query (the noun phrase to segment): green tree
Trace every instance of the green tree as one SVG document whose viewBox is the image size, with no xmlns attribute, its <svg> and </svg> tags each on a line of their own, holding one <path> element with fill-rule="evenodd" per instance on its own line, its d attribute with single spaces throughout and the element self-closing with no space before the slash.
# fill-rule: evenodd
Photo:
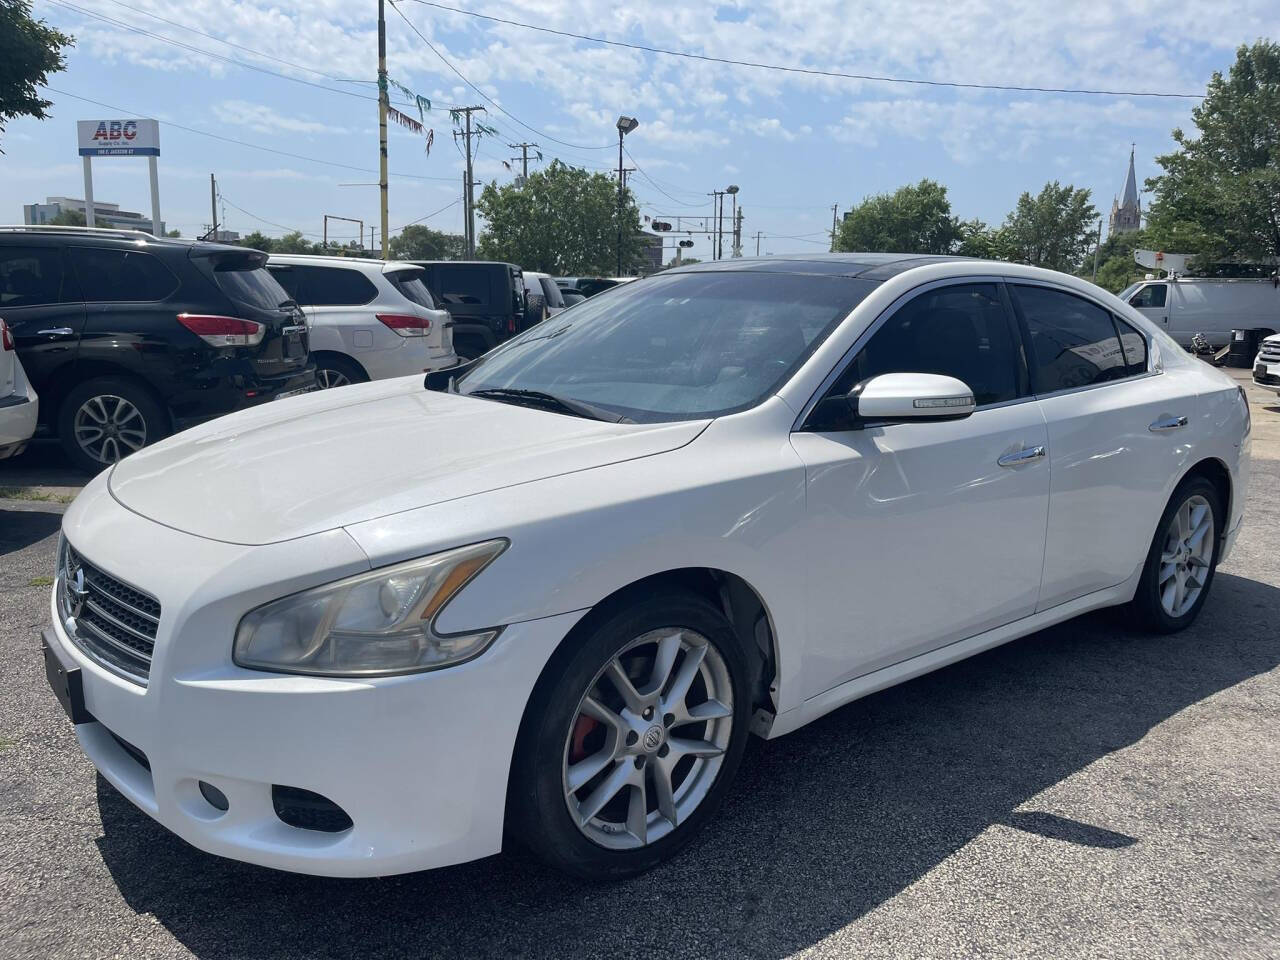
<svg viewBox="0 0 1280 960">
<path fill-rule="evenodd" d="M 1092 250 L 1098 214 L 1090 200 L 1090 191 L 1053 181 L 1045 186 L 1036 197 L 1025 191 L 1001 227 L 1005 258 L 1018 262 L 1072 273 L 1080 266 L 1086 254 Z"/>
<path fill-rule="evenodd" d="M 1236 60 L 1225 79 L 1219 71 L 1212 75 L 1204 101 L 1191 112 L 1199 136 L 1192 138 L 1178 128 L 1172 134 L 1178 149 L 1156 159 L 1164 172 L 1146 183 L 1156 196 L 1149 210 L 1149 230 L 1162 249 L 1197 254 L 1204 260 L 1241 259 L 1276 263 L 1280 258 L 1280 44 L 1267 40 L 1238 48 Z"/>
<path fill-rule="evenodd" d="M 239 244 L 248 247 L 270 253 L 276 251 L 274 239 L 263 234 L 261 231 L 256 230 L 241 237 Z"/>
<path fill-rule="evenodd" d="M 43 20 L 32 19 L 29 0 L 0 0 L 0 135 L 9 120 L 22 116 L 45 119 L 52 102 L 38 96 L 38 89 L 46 83 L 48 74 L 65 69 L 64 48 L 75 43 L 72 37 L 47 25 Z"/>
<path fill-rule="evenodd" d="M 983 259 L 1008 259 L 1008 238 L 1003 227 L 992 228 L 983 221 L 977 218 L 959 223 L 961 237 L 953 252 L 958 255 Z"/>
<path fill-rule="evenodd" d="M 617 269 L 617 239 L 621 234 L 624 272 L 638 268 L 643 247 L 639 228 L 639 211 L 628 189 L 620 212 L 616 182 L 601 173 L 592 173 L 554 161 L 545 169 L 530 174 L 524 185 L 486 185 L 475 207 L 489 224 L 477 247 L 479 255 L 488 259 L 507 260 L 525 268 L 557 275 L 576 274 L 612 275 Z"/>
<path fill-rule="evenodd" d="M 408 225 L 389 240 L 389 254 L 391 259 L 404 260 L 452 260 L 461 259 L 465 254 L 465 239 L 461 235 L 442 232 L 423 225 Z"/>
<path fill-rule="evenodd" d="M 293 231 L 280 238 L 271 240 L 271 252 L 279 253 L 310 254 L 322 252 L 321 246 L 308 240 L 298 231 Z"/>
<path fill-rule="evenodd" d="M 63 209 L 47 222 L 51 225 L 60 226 L 76 226 L 83 227 L 87 225 L 86 217 L 84 213 L 75 209 Z"/>
<path fill-rule="evenodd" d="M 1141 279 L 1149 271 L 1135 262 L 1133 254 L 1137 248 L 1150 248 L 1151 241 L 1146 231 L 1133 231 L 1111 235 L 1098 248 L 1098 267 L 1096 284 L 1116 294 L 1135 280 Z M 1093 256 L 1091 251 L 1080 266 L 1079 275 L 1086 279 L 1093 279 Z"/>
<path fill-rule="evenodd" d="M 918 184 L 903 186 L 891 194 L 882 194 L 865 198 L 847 214 L 838 229 L 834 249 L 840 251 L 922 253 L 949 254 L 962 237 L 960 221 L 953 217 L 945 186 L 924 178 Z"/>
<path fill-rule="evenodd" d="M 181 238 L 182 235 L 180 230 L 176 229 L 172 229 L 165 232 L 164 236 L 171 238 Z"/>
</svg>

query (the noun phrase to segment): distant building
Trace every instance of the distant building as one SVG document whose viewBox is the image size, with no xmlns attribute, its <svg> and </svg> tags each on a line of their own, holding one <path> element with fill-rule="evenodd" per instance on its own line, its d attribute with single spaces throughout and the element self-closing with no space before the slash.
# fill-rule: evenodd
<svg viewBox="0 0 1280 960">
<path fill-rule="evenodd" d="M 241 234 L 237 231 L 219 229 L 215 235 L 209 235 L 207 231 L 202 236 L 207 239 L 217 242 L 232 243 L 238 243 L 241 239 Z"/>
<path fill-rule="evenodd" d="M 639 272 L 644 276 L 661 270 L 663 265 L 663 238 L 659 235 L 641 232 L 640 236 L 643 242 Z"/>
<path fill-rule="evenodd" d="M 1123 195 L 1119 200 L 1114 198 L 1109 224 L 1109 236 L 1136 231 L 1141 228 L 1141 209 L 1136 180 L 1133 148 L 1131 152 Z"/>
<path fill-rule="evenodd" d="M 119 209 L 119 205 L 95 200 L 94 205 L 95 226 L 138 230 L 154 234 L 151 218 L 143 214 Z M 24 223 L 30 225 L 47 224 L 64 211 L 73 210 L 86 215 L 86 204 L 84 199 L 60 197 L 46 197 L 46 203 L 25 204 L 23 208 Z M 160 234 L 164 233 L 164 221 L 160 225 Z"/>
</svg>

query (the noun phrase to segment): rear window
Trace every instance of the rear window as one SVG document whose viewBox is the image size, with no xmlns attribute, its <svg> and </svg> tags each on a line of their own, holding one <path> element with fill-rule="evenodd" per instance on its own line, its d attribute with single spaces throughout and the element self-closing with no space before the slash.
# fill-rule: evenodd
<svg viewBox="0 0 1280 960">
<path fill-rule="evenodd" d="M 443 265 L 436 268 L 435 275 L 435 287 L 443 303 L 453 305 L 481 305 L 490 303 L 490 271 L 485 269 L 469 269 L 464 267 Z"/>
<path fill-rule="evenodd" d="M 176 291 L 179 280 L 157 257 L 140 251 L 71 246 L 67 253 L 79 277 L 86 302 L 152 302 L 164 300 Z"/>
<path fill-rule="evenodd" d="M 402 294 L 413 303 L 432 309 L 436 307 L 435 300 L 423 281 L 424 272 L 404 271 L 396 271 L 385 275 L 392 285 Z"/>
<path fill-rule="evenodd" d="M 274 310 L 292 298 L 266 268 L 257 266 L 248 269 L 246 261 L 236 258 L 231 258 L 217 263 L 214 268 L 215 279 L 222 292 L 237 302 L 263 309 Z"/>
</svg>

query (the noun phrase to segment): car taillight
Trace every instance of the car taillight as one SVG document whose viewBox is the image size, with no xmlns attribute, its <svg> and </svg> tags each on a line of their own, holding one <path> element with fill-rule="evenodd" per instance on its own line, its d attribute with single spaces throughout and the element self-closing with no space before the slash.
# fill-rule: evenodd
<svg viewBox="0 0 1280 960">
<path fill-rule="evenodd" d="M 0 319 L 0 349 L 7 351 L 11 351 L 15 350 L 15 342 L 11 331 L 3 319 Z"/>
<path fill-rule="evenodd" d="M 244 346 L 255 346 L 262 342 L 266 329 L 264 324 L 240 318 L 218 315 L 207 315 L 183 313 L 176 316 L 177 320 L 187 329 L 212 346 L 219 347 Z"/>
<path fill-rule="evenodd" d="M 431 319 L 412 315 L 394 314 L 380 314 L 375 315 L 379 321 L 399 335 L 403 337 L 425 336 L 431 328 Z"/>
</svg>

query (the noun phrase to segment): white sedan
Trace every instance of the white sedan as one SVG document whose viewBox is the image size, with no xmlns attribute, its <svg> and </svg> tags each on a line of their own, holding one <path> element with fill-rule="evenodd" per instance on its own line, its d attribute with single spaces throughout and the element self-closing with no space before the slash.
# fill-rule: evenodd
<svg viewBox="0 0 1280 960">
<path fill-rule="evenodd" d="M 15 338 L 2 317 L 0 317 L 0 461 L 17 455 L 25 449 L 36 428 L 38 416 L 38 398 L 25 373 L 16 351 Z"/>
<path fill-rule="evenodd" d="M 139 452 L 93 480 L 66 513 L 45 652 L 47 673 L 92 763 L 132 802 L 196 847 L 284 870 L 339 876 L 381 876 L 493 855 L 511 837 L 558 867 L 587 878 L 632 875 L 674 854 L 721 805 L 750 736 L 779 737 L 856 698 L 1096 608 L 1125 604 L 1138 627 L 1172 633 L 1194 621 L 1240 528 L 1249 460 L 1249 412 L 1239 387 L 1184 351 L 1127 305 L 1082 280 L 1034 268 L 968 260 L 853 254 L 803 259 L 733 260 L 672 271 L 609 291 L 533 328 L 452 375 L 360 385 L 270 404 L 199 426 Z"/>
</svg>

